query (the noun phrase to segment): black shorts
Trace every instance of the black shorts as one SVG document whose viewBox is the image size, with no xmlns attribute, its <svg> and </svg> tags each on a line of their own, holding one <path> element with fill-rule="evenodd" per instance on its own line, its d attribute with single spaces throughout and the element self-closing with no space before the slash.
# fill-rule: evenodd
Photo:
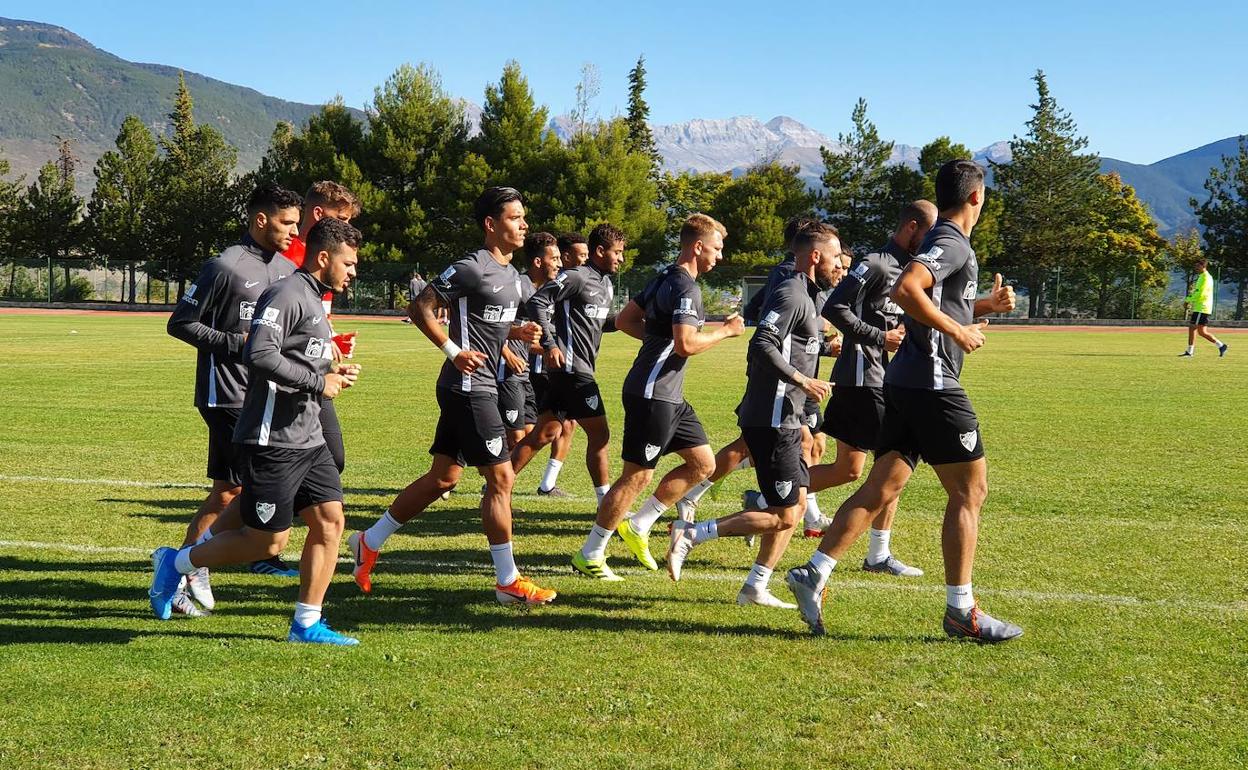
<svg viewBox="0 0 1248 770">
<path fill-rule="evenodd" d="M 545 373 L 540 373 L 530 372 L 530 383 L 535 401 L 537 412 L 540 414 L 542 406 L 546 399 L 549 388 L 549 376 Z M 564 415 L 556 415 L 562 419 Z"/>
<path fill-rule="evenodd" d="M 549 377 L 544 401 L 539 403 L 539 411 L 550 412 L 562 419 L 577 420 L 605 416 L 605 406 L 596 380 L 592 376 L 552 372 Z"/>
<path fill-rule="evenodd" d="M 661 456 L 681 450 L 709 444 L 706 433 L 691 405 L 686 401 L 679 404 L 651 399 L 625 393 L 622 397 L 625 415 L 622 460 L 653 470 Z"/>
<path fill-rule="evenodd" d="M 215 481 L 226 481 L 238 487 L 241 480 L 236 466 L 235 449 L 233 434 L 242 409 L 220 407 L 206 408 L 200 407 L 199 412 L 208 429 L 208 442 L 207 477 Z"/>
<path fill-rule="evenodd" d="M 931 465 L 968 462 L 982 458 L 985 454 L 977 417 L 965 392 L 961 390 L 943 391 L 904 388 L 885 385 L 885 412 L 876 457 L 897 450 L 912 468 L 921 460 Z"/>
<path fill-rule="evenodd" d="M 801 429 L 779 429 L 767 427 L 742 427 L 741 434 L 749 450 L 759 486 L 766 503 L 770 506 L 790 507 L 797 504 L 800 490 L 809 486 L 809 472 L 803 456 Z"/>
<path fill-rule="evenodd" d="M 803 416 L 803 421 L 810 431 L 812 435 L 821 431 L 822 415 L 819 402 L 813 399 L 808 397 L 804 403 Z"/>
<path fill-rule="evenodd" d="M 822 432 L 856 449 L 864 451 L 874 450 L 878 445 L 885 412 L 884 389 L 868 387 L 837 387 L 833 388 L 830 402 L 822 428 Z"/>
<path fill-rule="evenodd" d="M 324 439 L 337 468 L 342 472 L 345 466 L 345 448 L 341 428 L 334 404 L 334 400 L 322 397 L 320 403 L 320 410 L 319 417 Z"/>
<path fill-rule="evenodd" d="M 308 449 L 298 449 L 240 444 L 236 446 L 243 487 L 240 499 L 240 513 L 244 524 L 253 529 L 279 533 L 291 528 L 295 514 L 313 505 L 332 501 L 343 502 L 343 494 L 339 472 L 328 448 L 324 445 Z"/>
<path fill-rule="evenodd" d="M 438 387 L 436 393 L 440 413 L 430 454 L 439 454 L 452 458 L 455 463 L 464 467 L 480 467 L 498 464 L 510 460 L 504 435 L 506 430 L 499 409 L 496 393 L 475 391 L 467 393 L 456 392 Z"/>
<path fill-rule="evenodd" d="M 1210 318 L 1210 314 L 1194 312 L 1190 314 L 1189 323 L 1192 326 L 1197 326 L 1208 325 Z"/>
<path fill-rule="evenodd" d="M 523 430 L 525 426 L 535 424 L 537 411 L 533 388 L 528 380 L 510 378 L 498 383 L 498 408 L 505 428 L 510 431 Z"/>
</svg>

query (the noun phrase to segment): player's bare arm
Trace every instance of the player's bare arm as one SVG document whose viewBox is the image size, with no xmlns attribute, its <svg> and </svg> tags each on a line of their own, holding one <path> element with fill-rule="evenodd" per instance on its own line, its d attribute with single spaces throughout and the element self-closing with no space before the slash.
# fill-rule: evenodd
<svg viewBox="0 0 1248 770">
<path fill-rule="evenodd" d="M 915 320 L 948 336 L 967 354 L 982 346 L 985 340 L 982 330 L 987 324 L 987 320 L 965 326 L 960 325 L 936 306 L 927 292 L 934 284 L 934 275 L 920 262 L 912 262 L 902 272 L 890 293 L 891 299 Z"/>
<path fill-rule="evenodd" d="M 699 331 L 695 327 L 685 324 L 673 324 L 673 347 L 676 354 L 685 357 L 689 357 L 706 351 L 724 339 L 740 336 L 744 330 L 744 319 L 737 313 L 732 313 L 721 326 L 710 331 Z"/>
<path fill-rule="evenodd" d="M 410 321 L 436 346 L 450 357 L 456 369 L 465 374 L 472 374 L 487 360 L 485 355 L 482 351 L 463 350 L 450 339 L 438 321 L 438 310 L 446 310 L 448 306 L 429 284 L 408 306 L 407 310 Z"/>
</svg>

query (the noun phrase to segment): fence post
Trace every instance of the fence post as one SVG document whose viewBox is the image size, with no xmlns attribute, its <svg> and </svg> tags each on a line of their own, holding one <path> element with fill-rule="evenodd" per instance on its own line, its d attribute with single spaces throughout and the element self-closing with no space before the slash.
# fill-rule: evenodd
<svg viewBox="0 0 1248 770">
<path fill-rule="evenodd" d="M 1136 289 L 1136 266 L 1133 264 L 1131 291 L 1131 305 L 1130 318 L 1135 319 Z"/>
</svg>

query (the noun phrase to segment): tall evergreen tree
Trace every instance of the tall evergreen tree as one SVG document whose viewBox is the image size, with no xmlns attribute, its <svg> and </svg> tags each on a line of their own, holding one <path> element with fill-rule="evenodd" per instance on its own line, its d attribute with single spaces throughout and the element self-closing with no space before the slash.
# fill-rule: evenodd
<svg viewBox="0 0 1248 770">
<path fill-rule="evenodd" d="M 241 203 L 245 193 L 234 174 L 238 153 L 215 128 L 194 123 L 192 97 L 181 75 L 170 115 L 171 133 L 158 141 L 163 154 L 156 166 L 155 189 L 148 225 L 147 241 L 152 250 L 146 269 L 148 273 L 167 282 L 176 282 L 180 297 L 186 281 L 194 276 L 202 263 L 219 252 L 239 236 L 242 222 Z"/>
<path fill-rule="evenodd" d="M 923 146 L 920 151 L 919 162 L 919 169 L 924 178 L 923 197 L 931 201 L 935 202 L 935 177 L 940 167 L 951 160 L 966 159 L 972 159 L 972 152 L 964 145 L 954 142 L 947 136 L 941 136 Z"/>
<path fill-rule="evenodd" d="M 800 176 L 800 168 L 772 162 L 755 166 L 726 185 L 719 193 L 710 213 L 722 222 L 728 230 L 724 251 L 725 262 L 707 277 L 713 285 L 726 286 L 735 284 L 744 276 L 765 274 L 778 259 L 783 251 L 783 231 L 785 222 L 795 215 L 811 213 L 817 200 Z"/>
<path fill-rule="evenodd" d="M 70 285 L 69 257 L 80 242 L 80 216 L 84 203 L 74 190 L 72 155 L 67 157 L 67 148 L 63 142 L 59 161 L 47 161 L 41 168 L 37 179 L 27 190 L 17 223 L 18 235 L 23 245 L 23 251 L 31 256 L 47 260 L 48 270 L 48 298 L 53 299 L 56 295 L 67 296 Z M 55 260 L 60 260 L 65 277 L 60 290 L 55 290 Z"/>
<path fill-rule="evenodd" d="M 657 180 L 663 159 L 656 147 L 654 137 L 649 124 L 650 109 L 644 97 L 647 82 L 644 55 L 640 55 L 633 69 L 629 73 L 629 92 L 627 114 L 625 118 L 628 128 L 630 150 L 651 159 L 651 173 Z"/>
<path fill-rule="evenodd" d="M 860 97 L 852 112 L 853 130 L 848 134 L 838 134 L 839 152 L 822 146 L 820 151 L 825 169 L 821 179 L 824 189 L 819 203 L 829 219 L 842 233 L 843 244 L 848 248 L 862 249 L 876 247 L 887 238 L 896 212 L 889 188 L 888 162 L 895 144 L 880 139 L 876 126 L 867 119 L 867 102 Z"/>
<path fill-rule="evenodd" d="M 1038 318 L 1046 301 L 1047 284 L 1055 267 L 1070 271 L 1077 267 L 1091 228 L 1091 206 L 1096 199 L 1095 182 L 1099 169 L 1099 158 L 1094 154 L 1083 152 L 1089 141 L 1077 135 L 1075 122 L 1050 93 L 1044 73 L 1038 70 L 1034 77 L 1038 95 L 1025 137 L 1013 137 L 1010 143 L 1012 161 L 1006 164 L 993 164 L 996 188 L 1003 200 L 1003 216 L 1000 227 L 1004 253 L 1009 255 L 1010 264 L 1002 265 L 1019 278 L 1029 295 L 1029 315 Z"/>
<path fill-rule="evenodd" d="M 1091 232 L 1081 262 L 1085 277 L 1079 284 L 1087 287 L 1091 296 L 1088 305 L 1098 318 L 1123 317 L 1133 312 L 1138 290 L 1164 284 L 1166 277 L 1162 256 L 1165 245 L 1148 210 L 1130 185 L 1125 184 L 1117 173 L 1097 175 Z"/>
<path fill-rule="evenodd" d="M 1248 289 L 1248 137 L 1240 136 L 1236 156 L 1223 156 L 1220 167 L 1212 167 L 1204 185 L 1209 197 L 1202 203 L 1193 197 L 1191 204 L 1204 228 L 1204 238 L 1207 256 L 1221 266 L 1221 278 L 1235 283 L 1237 292 L 1235 318 L 1243 320 Z"/>
<path fill-rule="evenodd" d="M 88 240 L 97 259 L 119 265 L 129 264 L 128 301 L 134 303 L 136 290 L 136 263 L 146 259 L 152 251 L 148 242 L 149 231 L 145 224 L 150 214 L 154 195 L 158 156 L 156 141 L 149 129 L 137 116 L 129 115 L 124 121 L 116 141 L 116 151 L 111 150 L 103 154 L 94 167 L 96 183 L 87 207 L 86 227 Z"/>
<path fill-rule="evenodd" d="M 658 179 L 659 205 L 665 214 L 666 220 L 663 254 L 673 254 L 679 249 L 679 232 L 686 219 L 693 213 L 707 213 L 712 211 L 721 192 L 733 181 L 730 173 L 683 171 L 677 174 L 665 173 Z"/>
<path fill-rule="evenodd" d="M 0 150 L 0 260 L 11 262 L 6 296 L 13 296 L 16 288 L 17 262 L 20 245 L 20 235 L 19 224 L 22 213 L 22 179 L 11 180 L 6 179 L 11 169 L 9 162 Z"/>
</svg>

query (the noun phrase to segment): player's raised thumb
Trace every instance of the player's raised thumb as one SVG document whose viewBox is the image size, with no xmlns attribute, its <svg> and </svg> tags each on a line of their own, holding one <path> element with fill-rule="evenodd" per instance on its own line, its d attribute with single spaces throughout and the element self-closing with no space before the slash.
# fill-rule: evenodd
<svg viewBox="0 0 1248 770">
<path fill-rule="evenodd" d="M 993 292 L 999 291 L 1002 287 L 1003 283 L 1003 279 L 1002 274 L 996 273 L 994 276 Z"/>
<path fill-rule="evenodd" d="M 985 317 L 985 318 L 980 319 L 977 325 L 981 330 L 989 324 L 989 319 Z"/>
</svg>

